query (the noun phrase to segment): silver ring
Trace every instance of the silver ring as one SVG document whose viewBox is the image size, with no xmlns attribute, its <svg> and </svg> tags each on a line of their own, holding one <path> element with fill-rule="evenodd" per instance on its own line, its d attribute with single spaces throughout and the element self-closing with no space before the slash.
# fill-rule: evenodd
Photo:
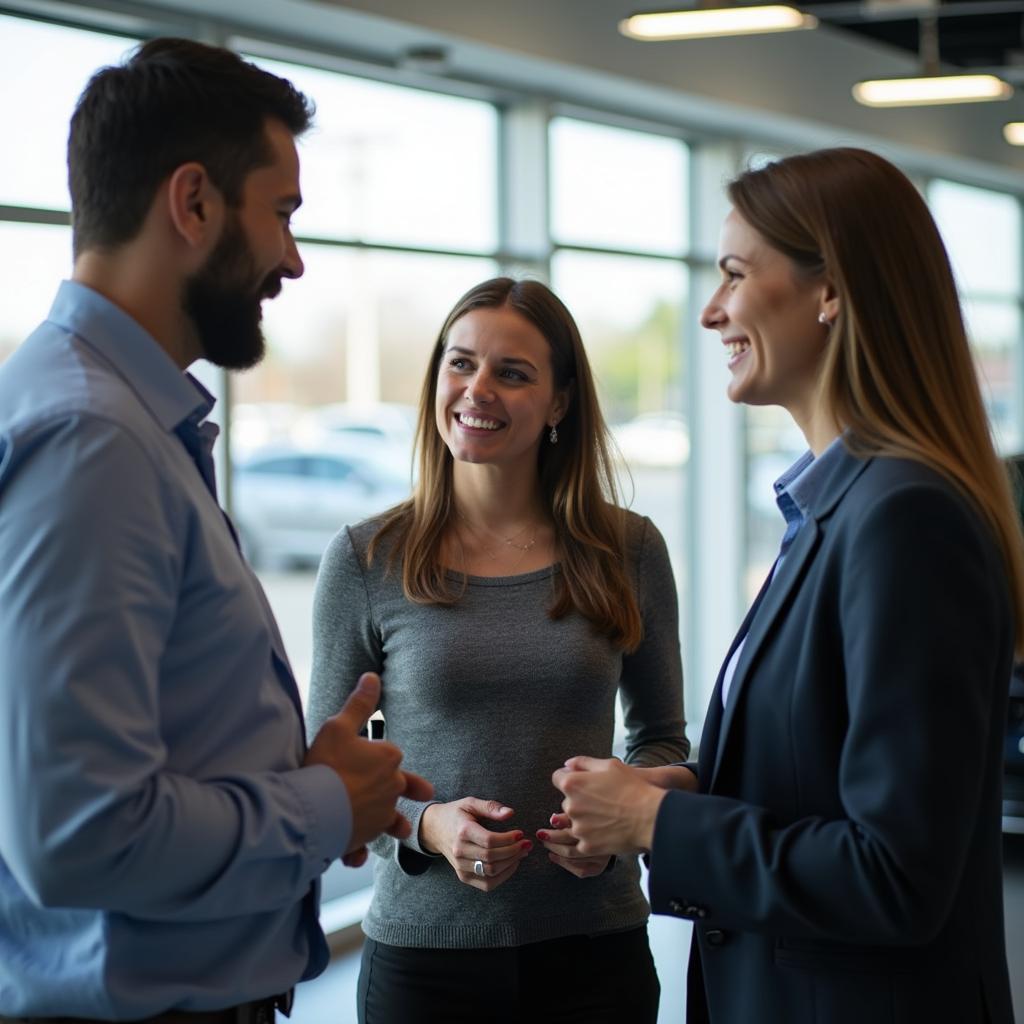
<svg viewBox="0 0 1024 1024">
<path fill-rule="evenodd" d="M 485 878 L 485 869 L 484 862 L 478 859 L 473 862 L 473 873 L 478 877 Z"/>
</svg>

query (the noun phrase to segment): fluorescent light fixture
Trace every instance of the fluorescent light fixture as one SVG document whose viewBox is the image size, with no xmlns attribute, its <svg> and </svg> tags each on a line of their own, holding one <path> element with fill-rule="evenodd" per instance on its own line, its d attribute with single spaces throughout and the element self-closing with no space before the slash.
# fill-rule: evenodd
<svg viewBox="0 0 1024 1024">
<path fill-rule="evenodd" d="M 946 104 L 993 101 L 1010 99 L 1014 89 L 998 77 L 986 74 L 970 74 L 966 75 L 938 75 L 915 78 L 900 78 L 865 81 L 856 84 L 853 88 L 853 96 L 861 104 L 873 107 L 885 107 Z"/>
<path fill-rule="evenodd" d="M 815 28 L 819 20 L 788 5 L 742 6 L 635 14 L 619 23 L 619 32 L 631 38 L 643 41 L 673 40 L 774 32 Z"/>
<path fill-rule="evenodd" d="M 1009 144 L 1017 146 L 1024 146 L 1024 122 L 1010 122 L 1005 125 L 1003 129 L 1004 138 Z"/>
</svg>

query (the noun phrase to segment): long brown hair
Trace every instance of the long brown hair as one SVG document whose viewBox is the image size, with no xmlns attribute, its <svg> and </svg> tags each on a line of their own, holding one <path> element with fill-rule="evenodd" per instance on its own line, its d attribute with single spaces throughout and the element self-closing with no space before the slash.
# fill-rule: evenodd
<svg viewBox="0 0 1024 1024">
<path fill-rule="evenodd" d="M 829 332 L 819 392 L 841 427 L 849 430 L 847 445 L 857 454 L 907 457 L 929 464 L 972 500 L 992 530 L 1004 557 L 1014 607 L 1017 652 L 1024 655 L 1024 547 L 1005 469 L 995 451 L 964 326 L 950 263 L 939 232 L 923 198 L 905 175 L 881 157 L 858 148 L 833 148 L 790 157 L 743 174 L 727 187 L 734 208 L 769 244 L 790 258 L 802 274 L 829 280 L 839 299 L 839 313 Z"/>
<path fill-rule="evenodd" d="M 387 513 L 368 550 L 371 560 L 378 545 L 388 537 L 388 566 L 401 562 L 403 588 L 407 598 L 418 603 L 455 604 L 462 591 L 453 589 L 441 560 L 441 543 L 454 511 L 453 459 L 436 426 L 435 402 L 440 364 L 452 325 L 468 312 L 483 308 L 513 310 L 535 326 L 548 342 L 556 389 L 572 388 L 568 409 L 558 425 L 558 444 L 540 444 L 538 470 L 542 499 L 553 520 L 557 547 L 562 552 L 561 572 L 556 574 L 550 617 L 558 620 L 575 610 L 589 620 L 601 634 L 626 651 L 636 650 L 642 636 L 642 623 L 627 558 L 624 511 L 618 506 L 615 472 L 609 453 L 606 424 L 599 408 L 593 378 L 576 323 L 563 303 L 542 282 L 501 277 L 482 282 L 464 294 L 448 315 L 440 331 L 430 359 L 421 394 L 416 441 L 419 475 L 411 499 Z"/>
</svg>

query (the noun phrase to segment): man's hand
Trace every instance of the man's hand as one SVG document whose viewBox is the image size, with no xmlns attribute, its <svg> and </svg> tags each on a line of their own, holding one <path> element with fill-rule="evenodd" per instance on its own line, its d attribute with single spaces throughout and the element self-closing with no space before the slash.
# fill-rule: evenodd
<svg viewBox="0 0 1024 1024">
<path fill-rule="evenodd" d="M 400 838 L 406 838 L 411 832 L 409 823 L 396 809 L 397 798 L 402 795 L 419 800 L 431 799 L 433 786 L 417 775 L 400 770 L 402 753 L 395 745 L 366 739 L 358 735 L 379 703 L 380 679 L 374 672 L 362 675 L 341 711 L 324 723 L 308 751 L 305 765 L 322 764 L 334 769 L 344 783 L 352 806 L 353 828 L 347 852 L 346 862 L 352 866 L 359 858 L 359 849 L 382 832 Z"/>
<path fill-rule="evenodd" d="M 565 795 L 562 807 L 570 822 L 570 834 L 577 839 L 576 852 L 587 857 L 648 851 L 653 840 L 654 824 L 661 802 L 667 791 L 645 779 L 644 769 L 627 766 L 617 759 L 604 760 L 588 757 L 574 757 L 552 775 L 553 784 Z"/>
</svg>

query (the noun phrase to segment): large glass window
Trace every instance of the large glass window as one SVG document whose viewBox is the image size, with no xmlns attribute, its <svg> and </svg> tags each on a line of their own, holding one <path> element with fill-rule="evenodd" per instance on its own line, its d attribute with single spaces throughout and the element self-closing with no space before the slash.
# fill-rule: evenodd
<svg viewBox="0 0 1024 1024">
<path fill-rule="evenodd" d="M 601 405 L 622 460 L 622 497 L 636 512 L 650 516 L 666 539 L 680 588 L 684 580 L 685 469 L 689 453 L 689 437 L 683 397 L 683 351 L 679 336 L 685 312 L 687 275 L 683 265 L 674 261 L 563 251 L 556 254 L 552 266 L 552 285 L 576 318 L 596 378 Z"/>
<path fill-rule="evenodd" d="M 68 125 L 78 97 L 92 73 L 102 66 L 118 62 L 123 54 L 135 44 L 134 40 L 0 15 L 0 96 L 4 97 L 0 118 L 2 137 L 12 146 L 16 139 L 17 152 L 0 161 L 0 204 L 67 210 L 70 204 L 67 186 L 66 152 Z"/>
<path fill-rule="evenodd" d="M 940 180 L 932 183 L 928 191 L 929 204 L 941 231 L 961 288 L 965 293 L 990 293 L 1016 295 L 1021 287 L 1021 216 L 1019 202 L 1014 196 Z"/>
<path fill-rule="evenodd" d="M 977 369 L 996 443 L 1005 455 L 1022 448 L 1020 396 L 1021 365 L 1022 235 L 1020 199 L 1011 195 L 939 180 L 931 183 L 927 197 L 944 238 L 961 292 L 969 336 L 975 352 Z"/>
<path fill-rule="evenodd" d="M 0 362 L 4 361 L 25 338 L 47 315 L 59 282 L 69 276 L 71 267 L 71 248 L 70 229 L 62 226 L 7 222 L 0 222 L 0 279 L 3 283 L 4 298 L 0 315 Z"/>
<path fill-rule="evenodd" d="M 687 242 L 686 203 L 686 147 L 676 139 L 560 117 L 552 119 L 550 132 L 551 230 L 557 243 L 682 255 Z"/>
<path fill-rule="evenodd" d="M 497 247 L 497 112 L 490 104 L 351 77 L 327 71 L 253 58 L 262 66 L 287 78 L 316 101 L 316 125 L 300 142 L 304 204 L 292 221 L 297 235 L 439 249 L 491 252 Z"/>
<path fill-rule="evenodd" d="M 17 146 L 0 164 L 0 206 L 66 211 L 70 208 L 67 180 L 66 148 L 69 122 L 78 96 L 91 75 L 100 67 L 116 62 L 136 41 L 127 38 L 68 28 L 0 14 L 0 94 L 6 99 L 0 107 L 0 136 Z M 4 285 L 4 300 L 0 318 L 0 363 L 46 315 L 60 280 L 69 276 L 71 268 L 70 230 L 63 226 L 0 220 L 0 268 Z"/>
<path fill-rule="evenodd" d="M 689 244 L 687 220 L 688 148 L 679 139 L 560 117 L 550 122 L 550 227 L 557 248 L 551 260 L 551 283 L 577 320 L 597 383 L 599 398 L 615 444 L 623 502 L 635 511 L 650 517 L 666 539 L 680 595 L 680 622 L 684 624 L 687 587 L 685 549 L 686 470 L 690 448 L 682 327 L 686 319 L 689 273 L 683 258 Z"/>
</svg>

